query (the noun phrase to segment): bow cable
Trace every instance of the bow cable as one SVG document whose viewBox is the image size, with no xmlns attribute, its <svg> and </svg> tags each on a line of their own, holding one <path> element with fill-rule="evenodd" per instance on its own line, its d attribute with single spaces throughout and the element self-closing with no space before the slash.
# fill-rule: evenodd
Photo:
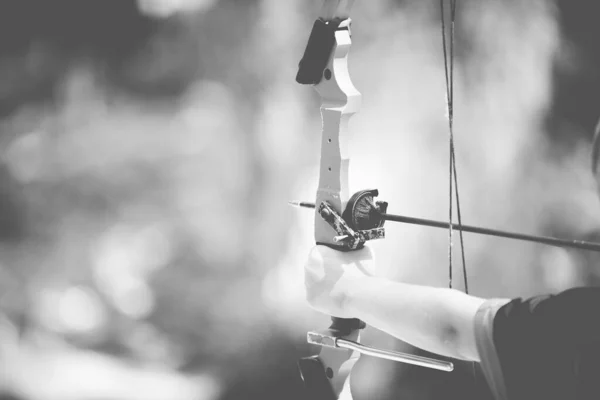
<svg viewBox="0 0 600 400">
<path fill-rule="evenodd" d="M 456 0 L 450 0 L 450 37 L 449 46 L 447 45 L 444 0 L 440 0 L 441 23 L 446 87 L 447 111 L 449 139 L 449 220 L 448 224 L 449 234 L 448 255 L 449 253 L 449 288 L 453 288 L 453 269 L 452 258 L 453 236 L 453 190 L 456 198 L 456 209 L 458 221 L 458 225 L 462 227 L 462 220 L 460 204 L 454 141 L 453 120 L 454 68 L 454 51 Z M 468 295 L 468 280 L 464 247 L 463 231 L 462 228 L 459 232 L 463 271 L 464 287 L 464 292 Z M 476 363 L 471 364 L 476 386 L 477 380 Z"/>
<path fill-rule="evenodd" d="M 456 210 L 458 221 L 458 225 L 462 226 L 462 220 L 458 184 L 454 138 L 453 124 L 454 120 L 453 108 L 454 104 L 453 100 L 454 88 L 454 41 L 456 5 L 456 0 L 450 0 L 450 39 L 447 41 L 446 14 L 444 4 L 444 0 L 440 0 L 440 14 L 441 22 L 446 90 L 447 112 L 449 135 L 449 218 L 448 226 L 449 236 L 448 250 L 449 264 L 449 287 L 453 288 L 453 266 L 452 262 L 453 248 L 453 193 L 456 199 Z M 464 283 L 464 287 L 465 293 L 468 293 L 468 281 L 465 256 L 463 234 L 462 230 L 459 230 Z"/>
</svg>

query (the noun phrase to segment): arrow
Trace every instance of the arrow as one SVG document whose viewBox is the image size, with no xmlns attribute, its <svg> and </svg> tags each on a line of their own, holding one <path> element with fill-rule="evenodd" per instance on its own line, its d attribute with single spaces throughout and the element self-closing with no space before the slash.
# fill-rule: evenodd
<svg viewBox="0 0 600 400">
<path fill-rule="evenodd" d="M 572 248 L 591 251 L 600 252 L 600 243 L 586 241 L 567 239 L 518 233 L 475 226 L 452 223 L 450 227 L 459 231 L 518 240 L 543 244 L 553 246 L 567 248 Z M 448 229 L 451 224 L 442 221 L 405 216 L 386 213 L 380 213 L 379 217 L 386 221 L 398 222 L 402 223 Z M 289 201 L 290 205 L 298 207 L 314 209 L 315 205 L 314 203 L 298 201 Z M 334 240 L 341 241 L 346 238 L 342 236 L 336 236 Z"/>
</svg>

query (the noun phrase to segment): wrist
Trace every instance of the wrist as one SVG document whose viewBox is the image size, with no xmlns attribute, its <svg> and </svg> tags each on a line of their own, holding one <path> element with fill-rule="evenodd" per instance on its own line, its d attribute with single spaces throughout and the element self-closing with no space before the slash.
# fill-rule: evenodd
<svg viewBox="0 0 600 400">
<path fill-rule="evenodd" d="M 344 276 L 340 282 L 340 307 L 344 314 L 353 318 L 363 319 L 360 303 L 360 299 L 366 297 L 360 294 L 365 291 L 365 289 L 371 286 L 372 277 L 366 276 L 359 276 L 351 275 L 349 276 Z"/>
</svg>

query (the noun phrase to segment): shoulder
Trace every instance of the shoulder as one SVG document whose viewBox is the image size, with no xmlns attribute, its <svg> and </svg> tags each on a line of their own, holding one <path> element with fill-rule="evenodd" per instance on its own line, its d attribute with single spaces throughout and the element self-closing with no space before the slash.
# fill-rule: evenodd
<svg viewBox="0 0 600 400">
<path fill-rule="evenodd" d="M 483 372 L 497 399 L 506 398 L 506 387 L 522 386 L 526 385 L 525 378 L 535 371 L 540 376 L 553 377 L 552 369 L 561 363 L 559 355 L 569 362 L 573 358 L 572 350 L 596 340 L 600 335 L 600 317 L 591 318 L 600 314 L 600 288 L 575 288 L 556 294 L 537 296 L 525 299 L 519 298 L 511 300 L 489 300 L 482 304 L 477 313 L 474 324 L 474 329 L 477 348 Z M 555 354 L 552 360 L 547 359 L 547 354 Z"/>
<path fill-rule="evenodd" d="M 591 338 L 600 337 L 600 317 L 590 318 L 600 315 L 600 287 L 581 287 L 567 290 L 560 293 L 536 296 L 525 299 L 519 298 L 508 300 L 488 300 L 481 305 L 476 314 L 474 330 L 480 355 L 486 350 L 483 346 L 494 345 L 496 352 L 513 352 L 520 347 L 526 347 L 533 343 L 537 345 L 541 342 L 551 342 L 555 346 L 567 340 L 571 343 L 584 342 Z"/>
<path fill-rule="evenodd" d="M 526 299 L 517 298 L 496 309 L 493 325 L 494 335 L 497 340 L 501 340 L 504 334 L 518 334 L 533 338 L 538 335 L 550 336 L 556 339 L 563 338 L 573 340 L 585 340 L 586 336 L 592 335 L 596 338 L 600 333 L 600 318 L 589 318 L 593 315 L 600 315 L 600 287 L 580 287 L 567 290 L 557 294 L 537 296 Z"/>
</svg>

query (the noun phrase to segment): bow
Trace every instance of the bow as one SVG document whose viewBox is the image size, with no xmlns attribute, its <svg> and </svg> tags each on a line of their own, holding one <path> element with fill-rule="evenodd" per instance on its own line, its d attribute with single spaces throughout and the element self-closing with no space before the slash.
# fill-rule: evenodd
<svg viewBox="0 0 600 400">
<path fill-rule="evenodd" d="M 359 250 L 367 240 L 381 239 L 386 236 L 383 226 L 387 203 L 373 201 L 378 194 L 377 190 L 363 190 L 349 197 L 348 175 L 350 158 L 348 152 L 349 135 L 348 126 L 350 117 L 360 109 L 361 95 L 351 82 L 348 69 L 348 57 L 351 45 L 350 19 L 349 14 L 355 0 L 325 0 L 318 19 L 314 23 L 296 79 L 298 83 L 314 86 L 321 98 L 322 132 L 319 183 L 315 205 L 315 237 L 316 243 L 347 251 Z M 361 329 L 366 325 L 358 319 L 344 319 L 332 317 L 332 324 L 327 330 L 320 332 L 309 332 L 307 338 L 310 343 L 322 346 L 319 355 L 299 360 L 299 368 L 310 399 L 329 400 L 350 396 L 349 375 L 360 353 L 364 353 L 392 360 L 427 366 L 448 371 L 454 368 L 451 363 L 400 353 L 371 348 L 358 343 Z"/>
<path fill-rule="evenodd" d="M 452 247 L 454 230 L 459 230 L 465 292 L 469 292 L 462 236 L 462 231 L 541 243 L 548 245 L 600 251 L 600 243 L 537 236 L 464 225 L 461 217 L 453 128 L 453 92 L 454 26 L 457 0 L 450 0 L 448 9 L 444 5 L 445 0 L 440 0 L 440 10 L 446 91 L 449 142 L 449 219 L 445 222 L 388 214 L 387 203 L 374 200 L 378 195 L 377 189 L 363 190 L 350 196 L 348 180 L 350 157 L 348 151 L 349 136 L 348 124 L 352 115 L 359 111 L 362 96 L 351 81 L 348 69 L 348 57 L 351 45 L 351 20 L 349 16 L 354 0 L 325 0 L 318 19 L 314 23 L 303 58 L 300 62 L 296 82 L 313 86 L 321 98 L 322 133 L 319 183 L 315 202 L 289 202 L 293 205 L 315 209 L 315 243 L 346 251 L 353 251 L 362 248 L 367 240 L 384 239 L 384 221 L 416 224 L 448 229 L 449 287 L 453 282 Z M 308 343 L 321 346 L 320 354 L 299 360 L 299 367 L 309 398 L 319 400 L 332 400 L 350 397 L 350 373 L 360 354 L 364 354 L 445 371 L 453 371 L 453 363 L 369 347 L 359 344 L 360 331 L 366 325 L 358 319 L 343 319 L 332 317 L 332 325 L 324 331 L 307 333 Z M 600 151 L 596 151 L 594 160 L 600 159 Z M 455 210 L 458 223 L 453 223 Z"/>
</svg>

